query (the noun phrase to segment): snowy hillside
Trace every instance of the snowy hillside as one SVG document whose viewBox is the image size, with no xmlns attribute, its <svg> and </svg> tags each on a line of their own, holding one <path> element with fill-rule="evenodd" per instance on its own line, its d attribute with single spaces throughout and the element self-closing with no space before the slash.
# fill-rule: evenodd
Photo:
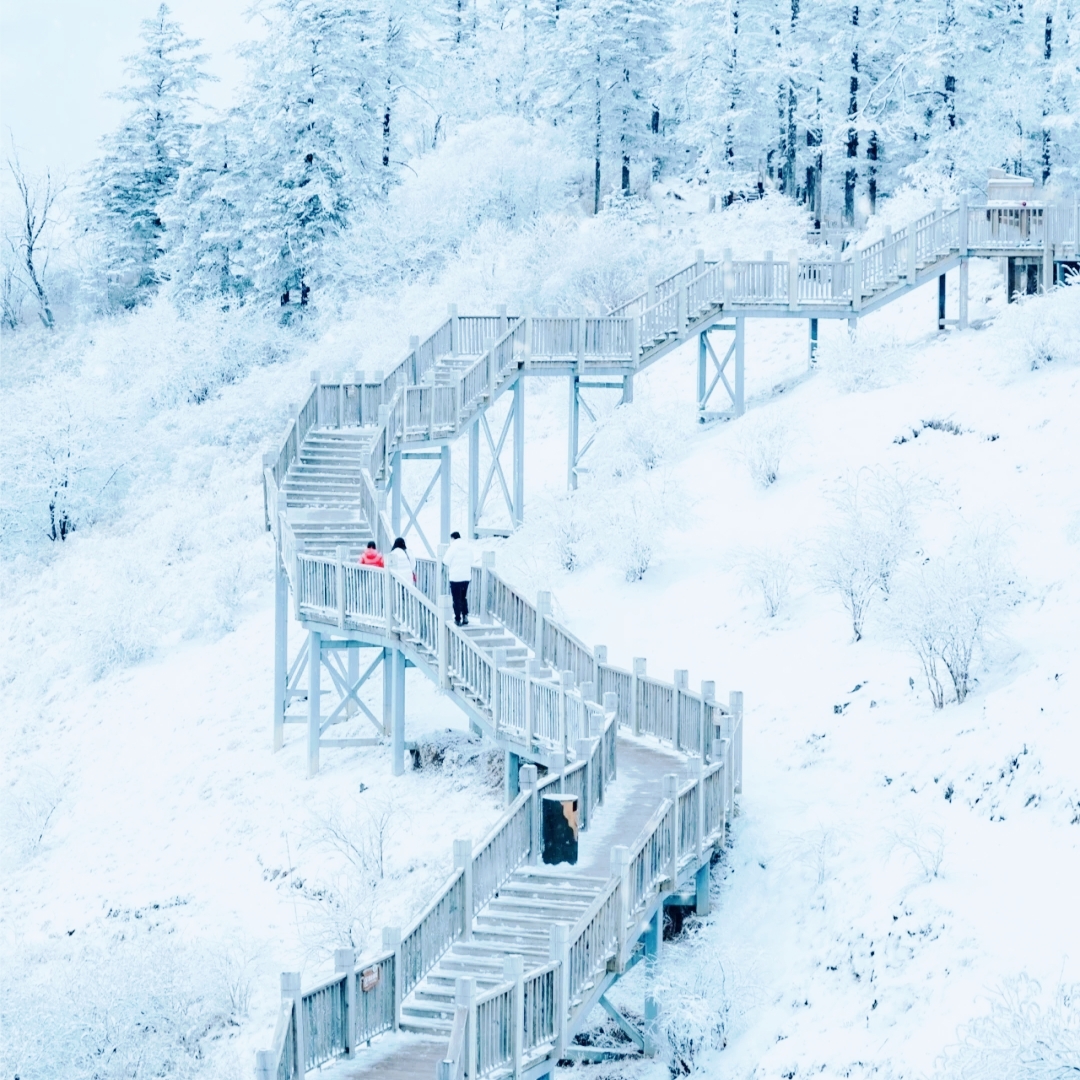
<svg viewBox="0 0 1080 1080">
<path fill-rule="evenodd" d="M 1065 1062 L 1076 1050 L 1076 1010 L 1058 1005 L 1057 988 L 1077 982 L 1074 883 L 1080 876 L 1080 788 L 1075 771 L 1080 497 L 1071 476 L 1080 442 L 1074 405 L 1080 371 L 1080 306 L 1070 291 L 1006 307 L 998 267 L 984 262 L 973 269 L 971 331 L 936 335 L 932 296 L 918 294 L 862 321 L 854 344 L 842 324 L 825 326 L 817 369 L 807 374 L 805 324 L 751 323 L 747 349 L 748 416 L 727 426 L 698 427 L 690 346 L 638 378 L 634 406 L 598 405 L 603 421 L 580 492 L 565 496 L 565 386 L 532 380 L 527 396 L 527 527 L 498 548 L 499 570 L 524 589 L 553 588 L 558 612 L 582 639 L 607 643 L 617 663 L 642 654 L 660 676 L 679 664 L 746 695 L 746 787 L 728 855 L 714 870 L 715 914 L 668 945 L 666 1013 L 673 1052 L 701 1076 L 831 1076 L 1016 1075 L 1017 1039 L 1039 1039 Z M 311 370 L 384 366 L 453 299 L 464 309 L 561 300 L 570 283 L 620 267 L 618 238 L 637 238 L 641 271 L 698 247 L 785 248 L 799 221 L 793 208 L 767 201 L 717 216 L 682 210 L 660 225 L 606 218 L 561 222 L 502 243 L 464 253 L 433 288 L 408 287 L 372 296 L 319 336 L 258 338 L 257 325 L 176 321 L 164 303 L 101 327 L 91 340 L 28 338 L 21 371 L 5 366 L 9 449 L 63 427 L 39 422 L 59 408 L 78 416 L 79 481 L 93 474 L 98 518 L 46 553 L 23 546 L 5 576 L 4 1061 L 22 1076 L 249 1075 L 252 1051 L 267 1042 L 281 969 L 325 973 L 334 944 L 374 945 L 380 926 L 406 922 L 446 871 L 459 819 L 478 837 L 498 813 L 499 795 L 480 747 L 459 747 L 444 765 L 391 779 L 384 751 L 332 751 L 315 781 L 304 780 L 299 739 L 270 755 L 272 548 L 263 528 L 258 468 Z M 994 538 L 1007 600 L 974 660 L 971 696 L 936 710 L 897 611 L 903 577 L 975 534 Z M 822 584 L 852 482 L 898 481 L 910 498 L 893 593 L 873 596 L 859 643 L 839 597 Z M 974 1050 L 939 1060 L 995 993 L 1020 994 L 991 1032 L 967 1036 L 1002 1046 L 992 1064 L 972 1065 Z M 410 686 L 409 739 L 465 722 L 419 680 Z M 631 1012 L 641 1007 L 641 985 L 630 978 L 616 992 Z M 762 455 L 779 463 L 773 484 L 755 481 Z M 229 353 L 229 333 L 237 334 L 232 371 L 206 360 Z M 763 578 L 779 610 L 765 615 Z M 632 1074 L 668 1075 L 660 1062 Z M 631 1075 L 611 1065 L 582 1073 Z"/>
</svg>

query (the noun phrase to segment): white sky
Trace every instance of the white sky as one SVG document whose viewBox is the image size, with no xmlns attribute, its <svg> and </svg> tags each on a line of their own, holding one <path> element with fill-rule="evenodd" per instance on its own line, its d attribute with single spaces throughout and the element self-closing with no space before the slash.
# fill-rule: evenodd
<svg viewBox="0 0 1080 1080">
<path fill-rule="evenodd" d="M 121 120 L 125 106 L 104 96 L 124 82 L 123 58 L 138 49 L 140 21 L 155 12 L 160 0 L 0 0 L 0 120 L 6 157 L 12 133 L 25 167 L 36 172 L 48 167 L 71 180 L 97 154 L 98 140 Z M 203 50 L 211 55 L 205 67 L 222 81 L 204 86 L 203 98 L 212 105 L 225 106 L 242 74 L 242 65 L 231 52 L 239 42 L 256 35 L 257 25 L 244 18 L 252 0 L 170 0 L 169 7 L 188 37 L 203 39 Z"/>
</svg>

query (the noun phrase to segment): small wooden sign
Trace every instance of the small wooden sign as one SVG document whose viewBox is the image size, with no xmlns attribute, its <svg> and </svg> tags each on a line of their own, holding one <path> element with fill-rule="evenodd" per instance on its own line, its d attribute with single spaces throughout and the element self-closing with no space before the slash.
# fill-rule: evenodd
<svg viewBox="0 0 1080 1080">
<path fill-rule="evenodd" d="M 378 986 L 381 976 L 381 970 L 378 966 L 365 969 L 361 972 L 361 988 L 362 992 L 370 992 Z"/>
</svg>

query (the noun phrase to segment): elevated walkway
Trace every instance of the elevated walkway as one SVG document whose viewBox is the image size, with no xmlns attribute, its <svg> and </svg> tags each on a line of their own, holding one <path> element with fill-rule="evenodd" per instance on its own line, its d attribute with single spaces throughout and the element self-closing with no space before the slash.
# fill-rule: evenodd
<svg viewBox="0 0 1080 1080">
<path fill-rule="evenodd" d="M 967 262 L 976 256 L 1010 259 L 1010 279 L 1047 287 L 1077 262 L 1080 216 L 1077 205 L 969 204 L 963 199 L 878 240 L 827 259 L 706 260 L 705 256 L 604 316 L 460 315 L 452 307 L 448 319 L 387 373 L 316 375 L 277 452 L 263 462 L 266 521 L 276 540 L 276 601 L 274 746 L 281 748 L 288 723 L 306 726 L 308 775 L 317 772 L 321 750 L 391 740 L 394 771 L 405 768 L 405 669 L 412 665 L 456 703 L 472 724 L 505 751 L 508 811 L 476 851 L 467 840 L 455 843 L 455 872 L 418 919 L 406 930 L 386 929 L 381 953 L 359 962 L 347 949 L 337 953 L 338 974 L 305 992 L 296 973 L 283 974 L 281 1010 L 272 1048 L 259 1055 L 259 1080 L 290 1080 L 394 1031 L 391 1049 L 355 1058 L 346 1075 L 429 1075 L 433 1059 L 439 1078 L 541 1077 L 563 1057 L 587 1053 L 572 1042 L 598 1004 L 621 1026 L 636 1052 L 654 1052 L 659 1002 L 646 998 L 644 1027 L 632 1026 L 605 997 L 606 991 L 631 965 L 660 955 L 665 904 L 707 910 L 709 863 L 724 839 L 742 777 L 742 696 L 736 691 L 722 707 L 711 682 L 692 693 L 684 669 L 669 683 L 648 677 L 639 657 L 628 671 L 610 665 L 604 646 L 587 646 L 552 618 L 548 593 L 529 601 L 499 576 L 490 557 L 472 571 L 470 627 L 454 626 L 437 544 L 449 540 L 451 445 L 463 434 L 468 442 L 468 533 L 472 537 L 512 532 L 524 519 L 525 378 L 566 377 L 571 388 L 567 480 L 574 487 L 590 442 L 578 441 L 583 389 L 613 389 L 632 401 L 634 375 L 695 336 L 699 341 L 698 406 L 702 421 L 737 416 L 744 410 L 744 322 L 747 317 L 808 319 L 812 361 L 819 318 L 856 319 L 937 278 L 939 328 L 945 328 L 945 273 L 960 268 L 960 327 L 967 322 Z M 542 867 L 539 801 L 546 790 L 577 794 L 584 834 L 576 867 Z M 357 555 L 370 538 L 386 553 L 396 535 L 414 536 L 428 555 L 417 560 L 415 582 L 357 564 Z M 401 483 L 406 462 L 435 464 L 422 497 L 411 507 Z M 377 716 L 359 692 L 378 670 L 382 672 L 382 714 Z M 438 490 L 438 541 L 433 545 L 423 529 L 423 510 Z M 288 645 L 289 595 L 306 642 L 292 659 Z M 333 737 L 335 726 L 354 721 L 374 729 L 368 736 Z M 731 330 L 734 338 L 721 360 L 710 335 Z M 725 412 L 710 409 L 711 394 L 721 385 L 731 399 Z M 504 514 L 490 518 L 488 496 L 502 496 Z"/>
</svg>

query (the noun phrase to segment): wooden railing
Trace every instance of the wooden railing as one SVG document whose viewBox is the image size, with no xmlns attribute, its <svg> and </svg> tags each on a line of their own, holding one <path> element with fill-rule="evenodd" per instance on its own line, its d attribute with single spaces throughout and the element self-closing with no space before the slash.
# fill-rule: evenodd
<svg viewBox="0 0 1080 1080">
<path fill-rule="evenodd" d="M 601 735 L 593 740 L 586 755 L 562 772 L 555 772 L 523 789 L 491 832 L 474 850 L 468 841 L 455 842 L 455 860 L 459 864 L 428 905 L 403 932 L 392 928 L 383 931 L 384 950 L 357 963 L 351 950 L 338 950 L 335 957 L 338 973 L 302 993 L 297 973 L 282 975 L 282 1006 L 271 1049 L 258 1053 L 258 1080 L 292 1080 L 336 1057 L 342 1056 L 373 1036 L 396 1027 L 400 1021 L 400 1002 L 424 979 L 455 942 L 469 936 L 473 918 L 522 864 L 540 860 L 540 797 L 545 790 L 569 791 L 577 782 L 584 829 L 616 774 L 616 718 L 613 710 L 606 714 Z M 554 1021 L 550 966 L 525 978 L 513 1008 L 524 1015 L 519 1046 L 524 1053 L 550 1039 Z M 482 1009 L 472 1030 L 478 1033 L 477 1053 L 495 1069 L 502 1060 L 497 1049 L 509 1035 L 492 1036 L 492 1024 L 505 1022 L 508 1013 Z M 493 991 L 478 1000 L 477 1005 L 499 998 Z"/>
</svg>

